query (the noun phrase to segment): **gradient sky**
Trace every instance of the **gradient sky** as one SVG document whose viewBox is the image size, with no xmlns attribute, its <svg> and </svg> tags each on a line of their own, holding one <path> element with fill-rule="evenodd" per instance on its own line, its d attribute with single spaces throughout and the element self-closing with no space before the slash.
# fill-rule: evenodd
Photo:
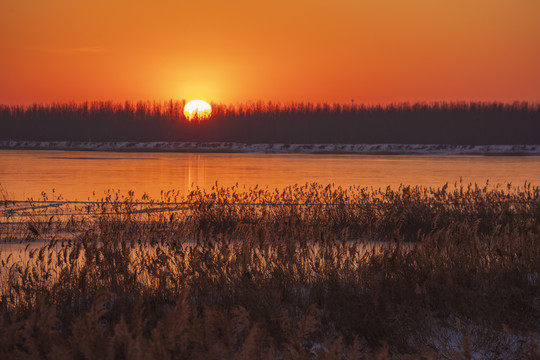
<svg viewBox="0 0 540 360">
<path fill-rule="evenodd" d="M 369 104 L 408 101 L 540 101 L 540 0 L 333 0 L 189 1 L 167 0 L 0 0 L 0 103 L 9 104 L 95 100 L 157 100 L 201 98 L 208 101 L 231 103 L 253 100 L 289 102 L 294 101 L 361 103 Z"/>
</svg>

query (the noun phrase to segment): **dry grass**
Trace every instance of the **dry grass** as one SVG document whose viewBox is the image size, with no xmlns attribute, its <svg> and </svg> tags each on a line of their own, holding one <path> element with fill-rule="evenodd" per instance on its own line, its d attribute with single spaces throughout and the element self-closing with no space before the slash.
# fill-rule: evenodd
<svg viewBox="0 0 540 360">
<path fill-rule="evenodd" d="M 522 187 L 461 186 L 430 189 L 403 186 L 396 190 L 345 189 L 310 184 L 277 191 L 217 187 L 210 192 L 195 191 L 184 197 L 174 192 L 165 193 L 158 201 L 110 192 L 101 202 L 70 205 L 69 210 L 57 208 L 57 214 L 35 205 L 24 211 L 3 213 L 2 241 L 22 234 L 27 240 L 47 240 L 45 247 L 26 251 L 26 258 L 1 254 L 0 358 L 223 358 L 419 358 L 538 357 L 538 334 L 540 330 L 540 189 L 526 184 Z"/>
</svg>

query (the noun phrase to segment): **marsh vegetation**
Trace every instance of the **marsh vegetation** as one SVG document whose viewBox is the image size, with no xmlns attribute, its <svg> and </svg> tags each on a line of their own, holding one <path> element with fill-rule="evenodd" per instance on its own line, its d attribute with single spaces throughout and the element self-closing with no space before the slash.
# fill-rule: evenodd
<svg viewBox="0 0 540 360">
<path fill-rule="evenodd" d="M 163 192 L 160 200 L 112 191 L 89 202 L 66 202 L 45 193 L 40 201 L 20 203 L 2 200 L 0 242 L 23 241 L 22 250 L 0 253 L 0 357 L 5 358 L 275 358 L 305 359 L 374 358 L 453 358 L 457 359 L 510 357 L 537 358 L 540 326 L 540 188 L 527 183 L 521 186 L 457 185 L 437 189 L 407 186 L 391 189 L 344 188 L 316 184 L 296 185 L 280 190 L 213 187 L 212 191 L 195 190 L 184 196 L 175 191 Z"/>
</svg>

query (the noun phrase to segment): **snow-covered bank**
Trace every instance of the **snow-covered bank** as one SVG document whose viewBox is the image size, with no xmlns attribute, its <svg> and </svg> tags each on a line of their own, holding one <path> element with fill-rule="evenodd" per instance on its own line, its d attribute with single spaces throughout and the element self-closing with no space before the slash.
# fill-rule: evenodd
<svg viewBox="0 0 540 360">
<path fill-rule="evenodd" d="M 0 141 L 0 149 L 15 149 L 24 150 L 28 149 L 47 150 L 74 150 L 97 151 L 131 151 L 160 152 L 195 152 L 238 153 L 270 153 L 285 154 L 289 153 L 314 154 L 386 154 L 405 155 L 409 154 L 422 155 L 540 155 L 540 145 L 456 145 L 434 144 L 254 144 L 223 142 L 83 142 L 61 141 Z"/>
</svg>

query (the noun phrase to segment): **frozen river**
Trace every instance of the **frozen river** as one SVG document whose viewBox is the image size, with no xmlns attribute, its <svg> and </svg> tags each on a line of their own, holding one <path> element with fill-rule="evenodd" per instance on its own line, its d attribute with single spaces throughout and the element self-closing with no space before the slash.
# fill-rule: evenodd
<svg viewBox="0 0 540 360">
<path fill-rule="evenodd" d="M 407 155 L 343 155 L 227 153 L 173 153 L 72 151 L 13 150 L 0 150 L 0 185 L 11 200 L 39 199 L 44 191 L 50 200 L 61 194 L 64 200 L 83 200 L 100 198 L 107 189 L 116 189 L 126 193 L 132 189 L 138 198 L 144 193 L 158 199 L 162 190 L 178 190 L 184 194 L 197 185 L 208 190 L 217 183 L 221 186 L 230 186 L 237 183 L 241 186 L 256 187 L 282 188 L 289 185 L 311 182 L 347 187 L 354 185 L 365 187 L 396 187 L 400 184 L 439 187 L 447 182 L 452 185 L 461 178 L 464 184 L 476 182 L 483 185 L 488 180 L 492 185 L 511 183 L 520 186 L 526 181 L 538 186 L 540 182 L 540 156 Z"/>
</svg>

